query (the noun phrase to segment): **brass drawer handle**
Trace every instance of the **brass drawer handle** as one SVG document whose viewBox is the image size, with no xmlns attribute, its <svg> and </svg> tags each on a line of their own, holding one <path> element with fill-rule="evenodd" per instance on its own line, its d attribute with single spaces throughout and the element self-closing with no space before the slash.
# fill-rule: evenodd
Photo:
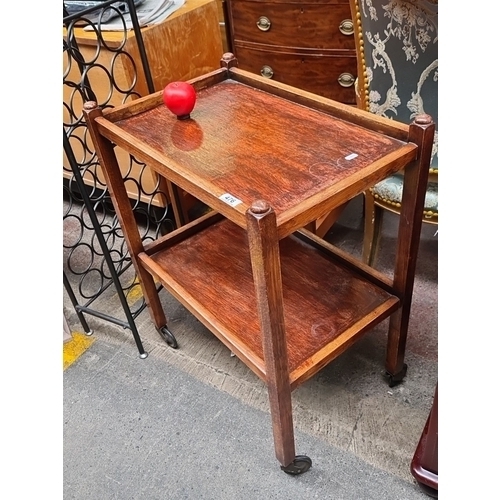
<svg viewBox="0 0 500 500">
<path fill-rule="evenodd" d="M 270 19 L 264 16 L 261 16 L 257 22 L 257 27 L 262 31 L 268 31 L 271 27 L 271 23 Z"/>
<path fill-rule="evenodd" d="M 348 35 L 353 35 L 354 31 L 354 27 L 353 23 L 351 19 L 344 19 L 339 26 L 339 31 L 344 35 L 350 36 Z"/>
<path fill-rule="evenodd" d="M 349 87 L 353 85 L 355 81 L 355 77 L 352 74 L 348 73 L 342 73 L 338 78 L 338 80 L 339 84 L 343 87 Z"/>
<path fill-rule="evenodd" d="M 261 68 L 260 75 L 266 78 L 272 78 L 274 74 L 273 69 L 269 66 L 267 65 L 265 65 Z"/>
</svg>

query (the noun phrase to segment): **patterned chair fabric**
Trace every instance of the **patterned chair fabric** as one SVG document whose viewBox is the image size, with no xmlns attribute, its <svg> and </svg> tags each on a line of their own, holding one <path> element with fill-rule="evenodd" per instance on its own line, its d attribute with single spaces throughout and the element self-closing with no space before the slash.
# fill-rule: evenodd
<svg viewBox="0 0 500 500">
<path fill-rule="evenodd" d="M 423 221 L 437 223 L 438 203 L 437 175 L 438 169 L 438 0 L 350 0 L 355 27 L 356 46 L 358 57 L 358 75 L 356 86 L 358 107 L 384 117 L 409 124 L 417 114 L 424 113 L 431 115 L 436 125 L 436 130 L 430 170 L 430 175 L 423 216 Z M 395 212 L 399 211 L 402 196 L 403 180 L 402 174 L 395 174 L 372 187 L 367 195 L 374 196 L 374 203 Z"/>
<path fill-rule="evenodd" d="M 430 114 L 436 124 L 436 132 L 431 165 L 431 170 L 437 174 L 438 164 L 438 5 L 437 0 L 353 0 L 357 24 L 357 35 L 361 57 L 358 63 L 357 97 L 359 106 L 375 114 L 406 123 L 410 123 L 418 113 Z M 397 202 L 401 200 L 399 192 L 401 179 L 384 181 L 373 188 L 375 192 Z M 431 186 L 436 196 L 428 196 L 426 203 L 426 210 L 437 210 L 437 187 Z"/>
</svg>

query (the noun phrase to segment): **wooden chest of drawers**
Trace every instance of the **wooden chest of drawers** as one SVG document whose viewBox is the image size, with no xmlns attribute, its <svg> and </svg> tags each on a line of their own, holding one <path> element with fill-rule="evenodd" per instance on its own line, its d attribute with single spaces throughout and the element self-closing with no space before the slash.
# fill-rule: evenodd
<svg viewBox="0 0 500 500">
<path fill-rule="evenodd" d="M 232 51 L 238 59 L 239 67 L 257 74 L 348 104 L 355 104 L 354 82 L 357 69 L 351 14 L 348 0 L 227 0 L 229 25 Z"/>
</svg>

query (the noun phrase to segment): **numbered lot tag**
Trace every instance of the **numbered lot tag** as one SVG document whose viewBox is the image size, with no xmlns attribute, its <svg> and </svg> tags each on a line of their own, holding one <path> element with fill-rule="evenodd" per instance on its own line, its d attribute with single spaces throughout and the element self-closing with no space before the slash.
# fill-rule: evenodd
<svg viewBox="0 0 500 500">
<path fill-rule="evenodd" d="M 231 206 L 236 206 L 243 202 L 240 200 L 228 193 L 225 193 L 219 197 L 219 199 Z"/>
</svg>

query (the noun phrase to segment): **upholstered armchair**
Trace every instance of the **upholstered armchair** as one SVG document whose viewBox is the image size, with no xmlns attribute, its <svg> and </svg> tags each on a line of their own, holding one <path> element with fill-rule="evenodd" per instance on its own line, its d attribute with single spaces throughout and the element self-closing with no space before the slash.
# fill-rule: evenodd
<svg viewBox="0 0 500 500">
<path fill-rule="evenodd" d="M 409 123 L 417 114 L 424 113 L 431 115 L 436 125 L 436 131 L 422 221 L 426 223 L 437 224 L 438 220 L 438 131 L 438 0 L 349 0 L 354 22 L 354 31 L 358 62 L 358 72 L 356 87 L 358 107 L 387 118 Z M 365 220 L 363 248 L 363 261 L 372 265 L 374 261 L 381 231 L 383 210 L 399 213 L 402 198 L 403 174 L 396 174 L 380 182 L 365 192 Z"/>
</svg>

